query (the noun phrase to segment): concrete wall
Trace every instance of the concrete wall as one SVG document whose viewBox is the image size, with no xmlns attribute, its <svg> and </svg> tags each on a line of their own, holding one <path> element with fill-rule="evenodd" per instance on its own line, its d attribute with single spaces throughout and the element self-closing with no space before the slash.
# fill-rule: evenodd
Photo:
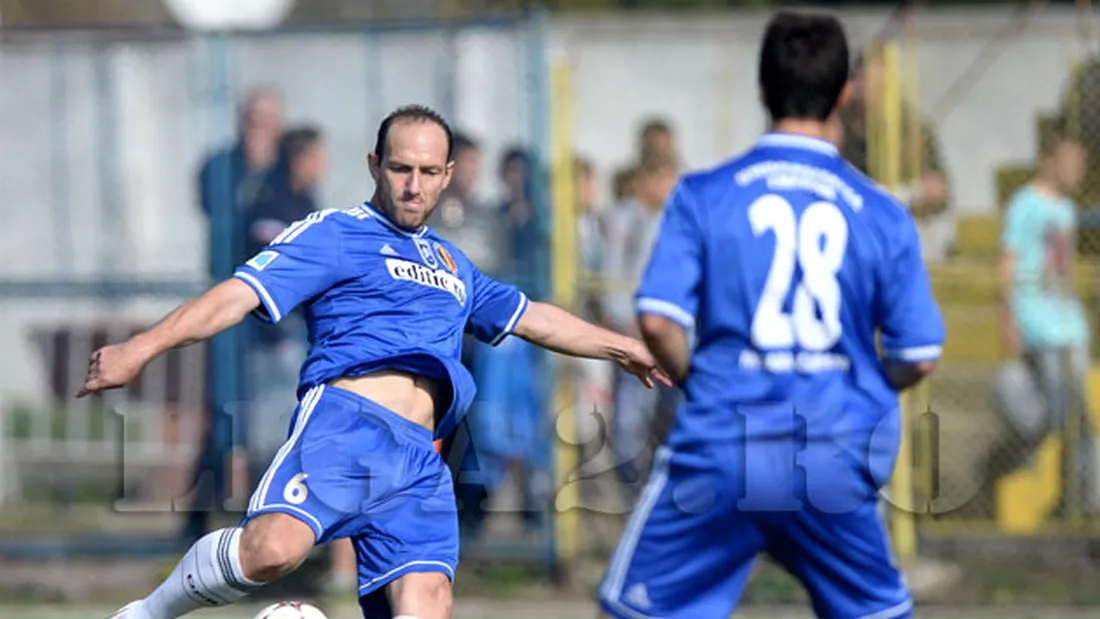
<svg viewBox="0 0 1100 619">
<path fill-rule="evenodd" d="M 206 229 L 195 202 L 195 168 L 203 153 L 228 137 L 211 123 L 208 60 L 201 41 L 171 40 L 107 42 L 43 35 L 30 38 L 0 37 L 0 131 L 4 165 L 0 166 L 0 279 L 96 274 L 198 277 L 204 272 Z M 531 128 L 527 40 L 522 32 L 475 28 L 457 33 L 427 32 L 378 35 L 298 34 L 235 41 L 232 56 L 234 97 L 254 83 L 274 83 L 286 92 L 290 120 L 315 122 L 326 132 L 332 170 L 321 197 L 325 207 L 347 207 L 365 199 L 373 188 L 364 164 L 379 119 L 399 103 L 422 102 L 439 107 L 458 126 L 483 140 L 488 151 L 483 178 L 486 196 L 497 197 L 496 159 L 507 144 L 528 140 Z M 750 144 L 764 126 L 754 82 L 758 39 L 768 15 L 748 13 L 694 18 L 560 19 L 552 22 L 550 46 L 556 57 L 569 59 L 575 80 L 575 148 L 594 160 L 604 179 L 630 159 L 638 123 L 649 114 L 667 117 L 677 128 L 688 166 L 711 166 Z M 923 16 L 920 22 L 920 86 L 925 109 L 943 109 L 936 118 L 959 212 L 984 212 L 994 208 L 993 170 L 1001 163 L 1030 160 L 1035 149 L 1035 115 L 1056 105 L 1076 49 L 1073 13 L 1043 13 L 999 45 L 989 43 L 1014 18 L 1005 11 L 959 11 Z M 35 305 L 0 299 L 0 348 L 17 356 L 34 356 L 25 336 L 29 326 L 72 320 L 74 304 Z M 38 391 L 39 362 L 7 366 L 0 376 L 0 395 Z M 885 13 L 844 13 L 852 38 L 862 43 L 883 26 Z M 135 303 L 107 308 L 88 305 L 87 316 L 128 313 L 147 321 L 152 305 Z M 984 70 L 960 82 L 965 70 L 992 51 Z M 940 105 L 951 88 L 961 89 L 955 105 Z"/>
</svg>

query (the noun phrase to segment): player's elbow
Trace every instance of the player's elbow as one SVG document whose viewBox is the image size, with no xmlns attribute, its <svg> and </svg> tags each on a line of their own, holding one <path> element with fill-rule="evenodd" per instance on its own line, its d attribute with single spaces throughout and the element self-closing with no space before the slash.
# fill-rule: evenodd
<svg viewBox="0 0 1100 619">
<path fill-rule="evenodd" d="M 928 360 L 916 362 L 909 362 L 890 360 L 885 365 L 887 379 L 896 390 L 903 391 L 914 387 L 934 372 L 937 364 L 935 360 Z"/>
</svg>

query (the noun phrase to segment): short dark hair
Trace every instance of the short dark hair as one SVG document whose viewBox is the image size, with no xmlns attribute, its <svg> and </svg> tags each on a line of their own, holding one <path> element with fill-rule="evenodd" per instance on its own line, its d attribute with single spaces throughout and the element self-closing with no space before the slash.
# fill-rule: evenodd
<svg viewBox="0 0 1100 619">
<path fill-rule="evenodd" d="M 1079 140 L 1068 132 L 1065 120 L 1060 118 L 1046 126 L 1041 127 L 1039 139 L 1039 153 L 1040 157 L 1047 157 L 1052 155 L 1061 147 L 1066 144 L 1080 144 Z"/>
<path fill-rule="evenodd" d="M 761 47 L 758 79 L 763 92 L 763 99 L 773 121 L 785 119 L 825 120 L 833 113 L 849 76 L 850 61 L 847 37 L 839 20 L 831 15 L 782 11 L 769 22 Z"/>
<path fill-rule="evenodd" d="M 311 124 L 288 129 L 282 136 L 279 144 L 278 165 L 284 172 L 289 174 L 296 160 L 311 147 L 321 140 L 322 136 L 321 130 Z"/>
<path fill-rule="evenodd" d="M 389 130 L 392 124 L 397 121 L 426 122 L 434 123 L 444 130 L 447 140 L 447 162 L 454 161 L 455 137 L 449 125 L 440 113 L 424 105 L 415 104 L 401 107 L 389 114 L 382 122 L 378 131 L 374 153 L 379 160 L 384 159 Z"/>
<path fill-rule="evenodd" d="M 590 177 L 594 175 L 595 169 L 592 161 L 582 156 L 576 155 L 573 158 L 573 171 L 575 176 L 579 176 Z"/>
<path fill-rule="evenodd" d="M 530 168 L 530 157 L 526 150 L 519 146 L 511 146 L 504 154 L 501 159 L 500 166 L 500 172 L 502 176 L 506 173 L 509 167 L 513 164 L 518 164 L 527 168 Z"/>
<path fill-rule="evenodd" d="M 616 171 L 613 177 L 613 191 L 616 200 L 621 200 L 627 197 L 630 192 L 631 186 L 637 174 L 637 166 L 630 166 Z"/>
<path fill-rule="evenodd" d="M 672 134 L 671 124 L 662 118 L 650 118 L 643 123 L 640 134 L 643 138 L 656 133 Z"/>
</svg>

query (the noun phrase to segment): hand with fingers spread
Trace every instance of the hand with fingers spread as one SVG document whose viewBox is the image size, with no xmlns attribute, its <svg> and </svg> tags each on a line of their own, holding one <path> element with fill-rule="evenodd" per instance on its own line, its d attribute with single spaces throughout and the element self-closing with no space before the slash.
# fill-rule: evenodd
<svg viewBox="0 0 1100 619">
<path fill-rule="evenodd" d="M 660 368 L 657 362 L 644 343 L 638 340 L 631 339 L 631 345 L 624 350 L 622 356 L 616 358 L 617 363 L 627 372 L 637 377 L 646 387 L 651 388 L 655 387 L 655 381 L 670 387 L 675 386 L 667 374 Z"/>
<path fill-rule="evenodd" d="M 124 387 L 134 380 L 148 361 L 147 356 L 131 341 L 119 344 L 109 345 L 95 351 L 91 356 L 85 382 L 77 397 L 80 398 L 107 390 Z"/>
</svg>

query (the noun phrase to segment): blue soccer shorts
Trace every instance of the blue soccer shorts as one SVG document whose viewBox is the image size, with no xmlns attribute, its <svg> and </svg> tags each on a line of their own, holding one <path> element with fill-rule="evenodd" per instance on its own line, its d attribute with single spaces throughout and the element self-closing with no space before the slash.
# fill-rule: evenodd
<svg viewBox="0 0 1100 619">
<path fill-rule="evenodd" d="M 656 453 L 651 474 L 598 591 L 600 606 L 610 615 L 624 619 L 727 619 L 735 609 L 758 554 L 766 552 L 807 587 L 817 617 L 853 619 L 897 619 L 910 616 L 912 601 L 902 575 L 895 564 L 873 491 L 853 508 L 837 513 L 823 512 L 803 504 L 801 508 L 766 512 L 746 509 L 742 498 L 744 459 L 733 456 L 720 458 L 699 454 L 680 454 L 663 447 Z"/>
<path fill-rule="evenodd" d="M 434 446 L 432 432 L 379 405 L 350 392 L 331 386 L 318 386 L 305 394 L 292 418 L 290 434 L 255 490 L 242 525 L 264 513 L 286 513 L 311 526 L 318 544 L 350 537 L 357 552 L 360 597 L 384 597 L 383 586 L 411 572 L 440 572 L 453 580 L 458 561 L 459 543 L 457 511 L 450 471 Z"/>
</svg>

